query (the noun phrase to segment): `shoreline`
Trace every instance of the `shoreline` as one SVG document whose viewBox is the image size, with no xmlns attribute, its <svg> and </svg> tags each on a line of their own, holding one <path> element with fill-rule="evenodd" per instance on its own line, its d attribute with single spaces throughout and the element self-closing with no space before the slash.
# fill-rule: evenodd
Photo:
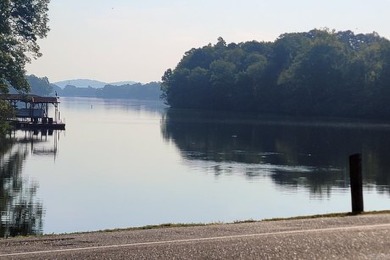
<svg viewBox="0 0 390 260">
<path fill-rule="evenodd" d="M 177 228 L 194 227 L 202 227 L 222 225 L 232 225 L 252 223 L 273 222 L 283 221 L 304 220 L 323 218 L 332 218 L 370 215 L 390 214 L 390 210 L 379 210 L 377 211 L 369 211 L 356 214 L 351 212 L 329 213 L 325 214 L 307 215 L 291 217 L 281 218 L 274 218 L 258 220 L 251 219 L 245 220 L 239 220 L 232 222 L 222 222 L 200 223 L 165 223 L 153 225 L 148 225 L 137 227 L 120 228 L 106 229 L 90 231 L 75 232 L 65 233 L 50 233 L 38 235 L 19 236 L 4 238 L 0 238 L 0 240 L 14 239 L 19 238 L 41 238 L 49 236 L 79 235 L 87 234 L 102 233 L 124 232 L 131 231 L 149 230 L 162 229 Z"/>
<path fill-rule="evenodd" d="M 196 226 L 160 225 L 159 228 L 117 230 L 72 234 L 19 237 L 7 239 L 0 239 L 0 258 L 6 257 L 13 259 L 332 259 L 388 259 L 390 255 L 390 211 L 380 211 L 353 215 L 349 213 L 318 215 L 286 220 L 238 222 L 227 224 L 219 223 Z"/>
</svg>

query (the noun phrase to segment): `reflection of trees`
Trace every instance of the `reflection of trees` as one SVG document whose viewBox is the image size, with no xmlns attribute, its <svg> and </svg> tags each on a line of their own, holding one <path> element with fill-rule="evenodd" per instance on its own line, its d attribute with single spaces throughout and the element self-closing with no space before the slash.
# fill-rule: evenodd
<svg viewBox="0 0 390 260">
<path fill-rule="evenodd" d="M 124 99 L 102 99 L 99 101 L 103 102 L 105 110 L 118 109 L 128 111 L 144 112 L 156 114 L 161 114 L 164 109 L 166 106 L 162 101 L 158 100 L 142 100 L 132 99 L 128 100 Z"/>
<path fill-rule="evenodd" d="M 25 235 L 40 234 L 42 230 L 42 221 L 43 211 L 42 204 L 36 201 L 36 194 L 38 186 L 23 178 L 22 172 L 23 164 L 28 155 L 28 150 L 26 145 L 19 143 L 14 139 L 0 139 L 0 209 L 1 217 L 0 236 L 5 237 L 10 236 Z"/>
<path fill-rule="evenodd" d="M 248 177 L 259 175 L 265 172 L 270 174 L 275 183 L 286 188 L 293 188 L 304 187 L 316 194 L 326 194 L 333 187 L 346 187 L 349 181 L 348 176 L 348 155 L 358 152 L 363 153 L 363 160 L 365 184 L 374 184 L 378 191 L 390 193 L 390 175 L 387 171 L 390 167 L 390 161 L 386 159 L 390 151 L 390 128 L 385 125 L 364 124 L 357 122 L 348 122 L 297 120 L 293 121 L 285 118 L 255 118 L 230 115 L 225 115 L 209 112 L 184 112 L 170 109 L 164 117 L 162 124 L 162 134 L 166 140 L 172 140 L 178 147 L 183 157 L 189 160 L 199 160 L 227 164 L 242 163 L 247 165 L 245 172 Z M 221 167 L 217 166 L 215 174 L 221 174 Z"/>
<path fill-rule="evenodd" d="M 144 112 L 152 114 L 156 114 L 160 115 L 164 110 L 167 106 L 160 100 L 147 100 L 125 99 L 114 99 L 92 98 L 77 98 L 67 97 L 63 99 L 62 106 L 67 109 L 84 110 L 88 110 L 102 108 L 105 110 L 116 110 L 138 112 Z"/>
</svg>

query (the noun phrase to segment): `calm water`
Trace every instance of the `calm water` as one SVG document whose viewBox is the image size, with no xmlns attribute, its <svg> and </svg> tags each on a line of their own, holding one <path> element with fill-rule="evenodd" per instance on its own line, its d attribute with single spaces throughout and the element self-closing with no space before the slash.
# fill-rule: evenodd
<svg viewBox="0 0 390 260">
<path fill-rule="evenodd" d="M 284 118 L 255 118 L 248 116 L 196 111 L 170 111 L 160 103 L 140 101 L 62 98 L 61 115 L 67 125 L 66 131 L 45 134 L 18 132 L 13 134 L 12 139 L 0 145 L 0 187 L 1 235 L 21 233 L 58 233 L 130 227 L 166 223 L 231 222 L 238 220 L 270 218 L 351 211 L 348 171 L 348 155 L 361 151 L 363 158 L 365 210 L 390 209 L 390 124 L 353 121 L 295 120 Z"/>
</svg>

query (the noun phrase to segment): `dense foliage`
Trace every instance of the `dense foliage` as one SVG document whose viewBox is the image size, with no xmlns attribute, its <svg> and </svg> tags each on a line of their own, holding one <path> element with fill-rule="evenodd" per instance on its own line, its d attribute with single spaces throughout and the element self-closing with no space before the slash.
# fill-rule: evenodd
<svg viewBox="0 0 390 260">
<path fill-rule="evenodd" d="M 53 87 L 51 83 L 49 81 L 47 77 L 43 77 L 41 78 L 34 75 L 29 75 L 28 77 L 27 75 L 27 80 L 30 86 L 30 93 L 42 96 L 48 96 L 53 94 Z"/>
<path fill-rule="evenodd" d="M 9 126 L 6 122 L 6 119 L 12 116 L 12 109 L 8 102 L 0 102 L 0 141 L 4 138 L 9 128 Z"/>
<path fill-rule="evenodd" d="M 390 42 L 376 33 L 366 34 L 355 34 L 350 31 L 313 30 L 308 32 L 283 34 L 275 42 L 246 42 L 237 44 L 233 43 L 228 44 L 220 37 L 215 45 L 209 45 L 188 51 L 174 70 L 168 69 L 162 78 L 163 97 L 170 106 L 176 108 L 194 108 L 241 111 L 249 111 L 259 113 L 306 115 L 349 116 L 386 117 L 390 115 Z"/>
<path fill-rule="evenodd" d="M 36 58 L 41 56 L 40 49 L 37 40 L 46 36 L 49 29 L 47 25 L 48 19 L 47 13 L 49 0 L 2 0 L 0 3 L 0 92 L 8 92 L 8 87 L 11 85 L 17 89 L 23 91 L 28 91 L 29 87 L 25 77 L 25 65 L 32 58 Z"/>
<path fill-rule="evenodd" d="M 29 85 L 25 76 L 25 65 L 32 58 L 36 58 L 41 56 L 40 49 L 37 40 L 46 36 L 49 29 L 47 25 L 48 21 L 48 17 L 47 13 L 49 0 L 1 0 L 0 3 L 0 94 L 9 92 L 9 89 L 12 85 L 17 91 L 29 92 Z M 9 111 L 7 104 L 0 100 L 0 136 L 6 127 L 4 119 Z"/>
</svg>

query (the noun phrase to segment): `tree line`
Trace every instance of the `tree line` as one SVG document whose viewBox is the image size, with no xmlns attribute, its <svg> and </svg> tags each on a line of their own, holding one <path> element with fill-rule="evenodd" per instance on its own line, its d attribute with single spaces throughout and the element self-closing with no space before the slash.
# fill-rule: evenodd
<svg viewBox="0 0 390 260">
<path fill-rule="evenodd" d="M 49 82 L 48 77 L 38 77 L 34 75 L 27 75 L 26 77 L 29 87 L 28 93 L 43 96 L 55 96 L 53 95 L 68 97 L 83 97 L 106 98 L 129 99 L 152 100 L 159 100 L 161 95 L 161 87 L 159 82 L 152 82 L 145 84 L 140 83 L 119 85 L 121 86 L 107 84 L 104 88 L 82 87 L 78 87 L 71 85 L 67 85 L 63 88 Z M 15 94 L 19 92 L 16 88 L 10 88 L 8 92 Z"/>
<path fill-rule="evenodd" d="M 192 49 L 185 53 L 175 69 L 167 69 L 162 78 L 163 99 L 173 108 L 193 108 L 277 114 L 312 116 L 326 116 L 378 117 L 387 118 L 390 114 L 390 42 L 376 33 L 364 34 L 356 34 L 351 31 L 337 31 L 325 29 L 315 29 L 308 32 L 282 34 L 273 42 L 260 42 L 254 41 L 227 44 L 220 36 L 216 44 Z"/>
<path fill-rule="evenodd" d="M 59 88 L 55 88 L 59 96 L 72 97 L 90 97 L 105 98 L 128 99 L 153 100 L 159 100 L 161 95 L 161 90 L 160 83 L 156 82 L 149 82 L 151 83 L 143 84 L 139 83 L 133 84 L 127 84 L 119 86 L 111 85 L 107 85 L 102 88 L 94 88 L 90 87 L 86 88 L 69 85 L 65 86 L 64 89 Z"/>
</svg>

